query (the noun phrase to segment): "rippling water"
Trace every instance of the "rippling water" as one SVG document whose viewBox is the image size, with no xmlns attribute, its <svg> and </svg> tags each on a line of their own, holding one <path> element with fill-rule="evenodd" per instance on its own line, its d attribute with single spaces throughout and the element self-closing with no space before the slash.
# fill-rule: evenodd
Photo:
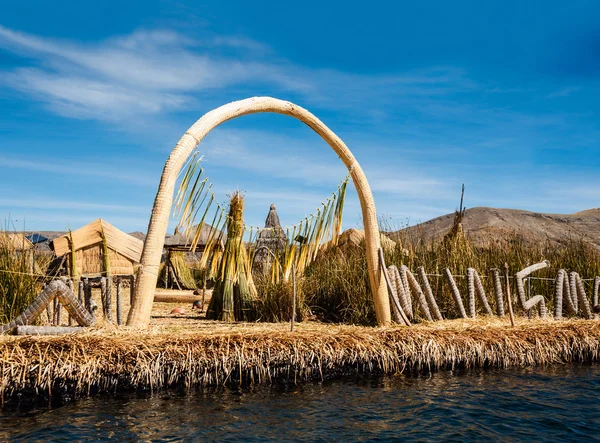
<svg viewBox="0 0 600 443">
<path fill-rule="evenodd" d="M 592 441 L 600 439 L 600 365 L 572 365 L 514 370 L 480 370 L 457 373 L 444 372 L 418 377 L 404 376 L 373 378 L 348 378 L 293 387 L 261 387 L 242 391 L 222 390 L 142 396 L 134 394 L 96 397 L 53 408 L 26 410 L 6 410 L 0 414 L 0 441 L 84 441 L 113 439 L 117 441 L 242 441 L 288 440 L 317 441 L 432 441 Z"/>
</svg>

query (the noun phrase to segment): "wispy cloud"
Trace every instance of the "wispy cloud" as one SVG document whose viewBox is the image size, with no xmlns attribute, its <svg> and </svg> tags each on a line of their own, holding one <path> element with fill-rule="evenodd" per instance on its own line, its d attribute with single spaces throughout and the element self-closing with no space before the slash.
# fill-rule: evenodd
<svg viewBox="0 0 600 443">
<path fill-rule="evenodd" d="M 555 91 L 550 92 L 547 96 L 547 98 L 556 98 L 565 97 L 570 95 L 580 90 L 582 88 L 578 87 L 576 87 L 570 86 L 572 87 L 567 87 L 561 88 Z"/>
<path fill-rule="evenodd" d="M 190 92 L 207 91 L 249 81 L 256 83 L 273 84 L 282 88 L 301 90 L 305 87 L 304 82 L 287 74 L 276 67 L 259 61 L 248 60 L 238 57 L 209 56 L 206 47 L 171 31 L 138 31 L 125 37 L 113 38 L 97 44 L 84 44 L 53 40 L 11 30 L 0 25 L 0 47 L 38 61 L 40 66 L 33 68 L 19 68 L 3 75 L 5 82 L 12 87 L 33 94 L 38 98 L 47 102 L 54 112 L 72 117 L 94 117 L 110 120 L 135 112 L 150 113 L 175 110 L 191 100 Z M 220 37 L 209 40 L 212 47 L 225 46 L 242 50 L 257 50 L 261 45 L 250 40 L 231 37 Z"/>
<path fill-rule="evenodd" d="M 11 209 L 40 209 L 65 210 L 102 211 L 127 212 L 132 213 L 146 214 L 149 212 L 147 207 L 97 203 L 92 203 L 84 201 L 63 200 L 50 198 L 44 198 L 40 196 L 24 197 L 18 199 L 4 198 L 0 198 L 0 207 Z"/>
<path fill-rule="evenodd" d="M 0 47 L 34 61 L 34 66 L 18 67 L 2 74 L 4 84 L 24 92 L 45 103 L 53 112 L 70 117 L 120 121 L 124 116 L 165 113 L 188 107 L 215 90 L 231 89 L 284 91 L 293 98 L 298 97 L 314 106 L 353 111 L 361 104 L 361 113 L 376 119 L 386 114 L 382 107 L 395 105 L 399 99 L 412 100 L 427 97 L 438 97 L 457 92 L 473 90 L 477 85 L 466 76 L 463 70 L 451 67 L 435 67 L 388 75 L 366 75 L 302 66 L 274 57 L 264 57 L 271 52 L 267 46 L 253 40 L 237 36 L 213 36 L 201 40 L 190 38 L 169 30 L 138 30 L 128 35 L 110 38 L 96 43 L 84 43 L 45 38 L 0 26 Z"/>
<path fill-rule="evenodd" d="M 8 168 L 20 169 L 29 171 L 49 173 L 59 177 L 65 174 L 70 175 L 76 175 L 88 177 L 98 177 L 116 180 L 143 187 L 156 187 L 158 182 L 158 175 L 139 170 L 135 170 L 119 161 L 109 163 L 105 160 L 99 161 L 96 158 L 90 161 L 54 160 L 39 158 L 33 160 L 29 159 L 4 156 L 0 156 L 0 163 L 3 167 Z"/>
</svg>

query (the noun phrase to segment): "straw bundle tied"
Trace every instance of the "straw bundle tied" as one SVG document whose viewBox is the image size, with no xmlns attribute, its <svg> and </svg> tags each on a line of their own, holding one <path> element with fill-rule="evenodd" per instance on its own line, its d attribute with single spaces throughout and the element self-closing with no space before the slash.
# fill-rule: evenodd
<svg viewBox="0 0 600 443">
<path fill-rule="evenodd" d="M 251 300 L 256 297 L 256 290 L 252 279 L 251 266 L 243 240 L 244 225 L 243 216 L 244 201 L 240 191 L 235 191 L 231 198 L 229 213 L 227 219 L 227 238 L 223 253 L 219 258 L 217 272 L 215 276 L 216 284 L 207 313 L 207 318 L 215 320 L 232 321 L 246 319 Z"/>
<path fill-rule="evenodd" d="M 166 330 L 150 333 L 116 331 L 112 334 L 105 331 L 55 337 L 1 337 L 0 353 L 3 357 L 0 375 L 0 397 L 9 400 L 17 394 L 83 396 L 102 391 L 112 392 L 130 389 L 156 390 L 178 386 L 189 388 L 199 386 L 242 385 L 280 381 L 295 382 L 314 379 L 321 380 L 343 374 L 395 374 L 404 372 L 481 367 L 501 368 L 569 362 L 592 362 L 600 359 L 600 324 L 587 320 L 573 320 L 557 323 L 519 321 L 515 328 L 506 328 L 506 321 L 466 319 L 405 328 L 393 327 L 377 329 L 362 327 L 301 324 L 292 335 L 282 324 L 228 326 L 212 322 L 195 332 Z"/>
</svg>

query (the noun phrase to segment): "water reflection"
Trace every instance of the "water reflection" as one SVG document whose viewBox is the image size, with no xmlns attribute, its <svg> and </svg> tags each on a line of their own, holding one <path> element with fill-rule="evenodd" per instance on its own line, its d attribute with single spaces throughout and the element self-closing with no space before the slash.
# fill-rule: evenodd
<svg viewBox="0 0 600 443">
<path fill-rule="evenodd" d="M 569 365 L 517 370 L 479 370 L 462 373 L 443 372 L 427 376 L 356 377 L 299 386 L 259 387 L 240 391 L 224 389 L 186 393 L 170 392 L 152 396 L 136 395 L 104 396 L 80 401 L 54 409 L 20 410 L 4 411 L 0 418 L 0 441 L 73 441 L 114 439 L 120 441 L 224 441 L 298 441 L 370 441 L 374 440 L 443 441 L 542 441 L 595 440 L 600 430 L 600 366 Z"/>
</svg>

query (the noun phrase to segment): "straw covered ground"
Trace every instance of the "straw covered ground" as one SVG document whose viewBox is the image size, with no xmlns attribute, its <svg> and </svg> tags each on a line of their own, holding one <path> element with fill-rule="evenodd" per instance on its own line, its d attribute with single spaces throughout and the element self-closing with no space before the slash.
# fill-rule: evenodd
<svg viewBox="0 0 600 443">
<path fill-rule="evenodd" d="M 600 360 L 600 323 L 596 320 L 518 320 L 516 327 L 511 328 L 507 319 L 482 318 L 474 320 L 451 320 L 406 327 L 375 328 L 306 322 L 298 324 L 292 333 L 289 324 L 242 323 L 228 324 L 205 320 L 190 314 L 183 320 L 169 319 L 169 314 L 160 315 L 160 305 L 150 330 L 142 331 L 104 327 L 75 335 L 30 337 L 0 336 L 0 391 L 3 402 L 31 396 L 69 398 L 97 393 L 130 390 L 158 390 L 170 387 L 189 388 L 208 386 L 319 380 L 352 373 L 385 374 L 477 367 L 508 367 L 573 362 L 590 362 Z"/>
</svg>

